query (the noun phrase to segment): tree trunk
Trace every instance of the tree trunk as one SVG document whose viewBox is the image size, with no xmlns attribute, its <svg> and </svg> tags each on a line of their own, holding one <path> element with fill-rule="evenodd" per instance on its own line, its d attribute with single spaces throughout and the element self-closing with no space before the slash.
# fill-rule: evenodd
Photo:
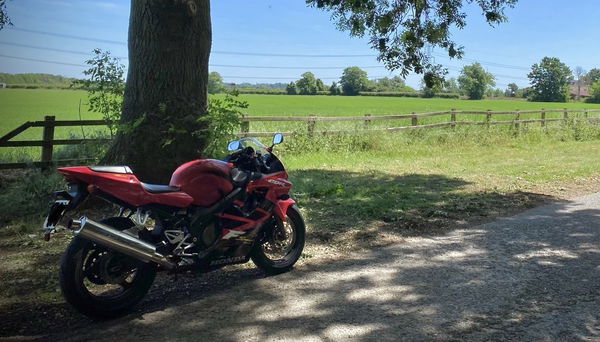
<svg viewBox="0 0 600 342">
<path fill-rule="evenodd" d="M 198 157 L 206 142 L 202 133 L 206 123 L 198 120 L 206 113 L 207 103 L 208 65 L 212 38 L 209 0 L 132 0 L 128 37 L 129 63 L 121 121 L 122 126 L 105 158 L 105 162 L 128 164 L 142 181 L 158 183 L 167 183 L 171 174 L 179 164 Z"/>
</svg>

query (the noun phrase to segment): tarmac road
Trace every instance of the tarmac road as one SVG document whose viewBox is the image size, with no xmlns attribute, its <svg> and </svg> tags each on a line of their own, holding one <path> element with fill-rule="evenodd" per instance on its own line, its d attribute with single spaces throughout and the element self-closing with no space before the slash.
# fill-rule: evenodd
<svg viewBox="0 0 600 342">
<path fill-rule="evenodd" d="M 109 322 L 80 324 L 73 329 L 66 327 L 44 339 L 127 341 L 131 340 L 164 341 L 396 341 L 400 340 L 413 341 L 600 341 L 600 194 L 594 194 L 571 201 L 541 207 L 487 224 L 454 231 L 442 236 L 409 238 L 405 243 L 383 248 L 342 260 L 311 260 L 289 273 L 273 277 L 264 277 L 252 269 L 225 270 L 218 276 L 225 280 L 212 282 L 209 275 L 180 283 L 162 281 L 171 287 L 180 286 L 177 290 L 155 288 L 141 307 L 140 312 Z"/>
</svg>

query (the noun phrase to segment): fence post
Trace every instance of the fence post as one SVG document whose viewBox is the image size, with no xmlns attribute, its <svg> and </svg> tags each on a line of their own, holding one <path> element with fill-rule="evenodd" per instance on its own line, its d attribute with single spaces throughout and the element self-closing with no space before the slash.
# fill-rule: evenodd
<svg viewBox="0 0 600 342">
<path fill-rule="evenodd" d="M 418 121 L 417 117 L 418 116 L 414 116 L 411 118 L 411 122 L 412 126 L 417 126 L 417 122 L 418 124 L 417 119 Z M 413 115 L 417 114 L 415 113 L 417 112 L 412 112 Z"/>
<path fill-rule="evenodd" d="M 365 117 L 364 124 L 364 128 L 367 129 L 370 127 L 371 121 L 370 119 L 371 115 L 372 114 L 365 114 L 364 117 Z"/>
<path fill-rule="evenodd" d="M 588 110 L 586 109 L 584 109 L 584 118 L 587 119 L 588 119 Z"/>
<path fill-rule="evenodd" d="M 486 113 L 486 124 L 488 128 L 489 128 L 492 115 L 490 112 L 492 111 L 489 108 Z"/>
<path fill-rule="evenodd" d="M 564 108 L 564 111 L 563 116 L 564 120 L 567 120 L 568 118 L 568 109 L 566 108 Z"/>
<path fill-rule="evenodd" d="M 241 120 L 240 124 L 241 132 L 245 136 L 247 136 L 247 134 L 249 131 L 250 122 L 249 121 L 245 121 L 245 117 L 243 114 Z"/>
<path fill-rule="evenodd" d="M 546 115 L 545 110 L 546 109 L 542 108 L 541 113 L 541 127 L 545 127 L 545 123 Z"/>
<path fill-rule="evenodd" d="M 313 136 L 314 132 L 315 123 L 316 121 L 316 117 L 314 116 L 310 116 L 308 121 L 307 122 L 307 130 L 308 136 Z"/>
<path fill-rule="evenodd" d="M 520 128 L 520 111 L 517 109 L 515 113 L 515 124 L 514 126 L 518 134 L 518 132 Z"/>
<path fill-rule="evenodd" d="M 55 116 L 44 116 L 44 123 L 42 141 L 42 151 L 41 156 L 42 168 L 44 169 L 48 167 L 52 161 L 53 147 L 52 143 L 54 139 L 54 135 L 55 125 L 54 127 Z"/>
<path fill-rule="evenodd" d="M 455 109 L 451 109 L 451 119 L 450 117 L 451 124 L 451 128 L 454 129 L 455 129 L 456 125 L 456 116 Z"/>
</svg>

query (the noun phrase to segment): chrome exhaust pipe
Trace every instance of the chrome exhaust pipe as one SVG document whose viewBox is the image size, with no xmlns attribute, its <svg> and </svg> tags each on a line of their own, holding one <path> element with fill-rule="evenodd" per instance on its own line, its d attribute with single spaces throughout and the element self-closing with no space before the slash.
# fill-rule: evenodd
<svg viewBox="0 0 600 342">
<path fill-rule="evenodd" d="M 176 268 L 176 264 L 170 261 L 163 255 L 157 252 L 155 246 L 138 238 L 115 229 L 107 225 L 91 220 L 84 216 L 77 220 L 73 220 L 69 223 L 68 228 L 73 229 L 73 233 L 77 236 L 84 238 L 121 253 L 144 262 L 154 262 L 168 269 Z"/>
</svg>

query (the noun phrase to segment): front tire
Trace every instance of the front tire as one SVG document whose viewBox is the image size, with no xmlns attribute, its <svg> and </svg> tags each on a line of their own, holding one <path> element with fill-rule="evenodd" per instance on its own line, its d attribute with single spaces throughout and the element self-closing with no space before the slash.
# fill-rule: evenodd
<svg viewBox="0 0 600 342">
<path fill-rule="evenodd" d="M 125 313 L 142 299 L 151 287 L 156 274 L 156 265 L 149 263 L 144 263 L 110 250 L 93 242 L 76 236 L 70 243 L 61 259 L 61 264 L 59 276 L 60 284 L 63 295 L 67 302 L 80 312 L 95 319 L 105 319 L 117 317 Z M 125 230 L 133 227 L 134 223 L 129 219 L 121 217 L 113 217 L 99 221 L 118 230 Z"/>
<path fill-rule="evenodd" d="M 269 274 L 278 274 L 289 271 L 298 260 L 302 252 L 305 242 L 305 223 L 296 205 L 288 207 L 284 223 L 279 219 L 274 219 L 270 228 L 266 230 L 266 236 L 261 240 L 256 242 L 251 253 L 251 259 L 262 270 Z"/>
</svg>

